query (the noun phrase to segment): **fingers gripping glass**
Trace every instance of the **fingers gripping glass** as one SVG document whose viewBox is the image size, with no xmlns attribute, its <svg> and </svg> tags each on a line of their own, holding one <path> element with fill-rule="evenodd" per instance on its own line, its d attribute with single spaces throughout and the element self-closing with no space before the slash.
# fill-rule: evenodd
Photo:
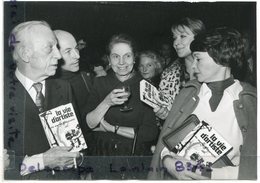
<svg viewBox="0 0 260 183">
<path fill-rule="evenodd" d="M 123 105 L 120 109 L 121 112 L 126 112 L 131 110 L 134 108 L 129 107 L 128 104 L 129 99 L 126 101 L 125 101 Z M 131 94 L 130 86 L 128 85 L 124 85 L 126 86 L 122 86 L 121 89 L 123 89 L 126 94 L 127 92 L 127 95 L 121 98 L 129 98 Z"/>
</svg>

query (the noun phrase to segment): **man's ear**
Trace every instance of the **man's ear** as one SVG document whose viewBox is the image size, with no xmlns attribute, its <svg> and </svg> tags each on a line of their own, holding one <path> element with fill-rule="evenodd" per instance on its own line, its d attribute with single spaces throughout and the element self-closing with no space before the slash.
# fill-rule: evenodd
<svg viewBox="0 0 260 183">
<path fill-rule="evenodd" d="M 24 46 L 21 46 L 19 49 L 19 54 L 23 61 L 28 63 L 29 62 L 32 55 L 32 50 Z"/>
</svg>

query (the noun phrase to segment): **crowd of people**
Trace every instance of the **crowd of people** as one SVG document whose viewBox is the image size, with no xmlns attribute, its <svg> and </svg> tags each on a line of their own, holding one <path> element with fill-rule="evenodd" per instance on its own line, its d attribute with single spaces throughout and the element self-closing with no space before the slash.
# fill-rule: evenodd
<svg viewBox="0 0 260 183">
<path fill-rule="evenodd" d="M 80 50 L 85 48 L 83 42 L 77 42 L 73 35 L 65 30 L 53 30 L 45 21 L 29 21 L 17 25 L 10 34 L 10 46 L 16 67 L 11 79 L 15 81 L 15 97 L 6 99 L 10 106 L 14 104 L 18 115 L 13 118 L 18 132 L 16 139 L 10 139 L 8 135 L 12 124 L 9 120 L 5 120 L 4 130 L 5 179 L 67 180 L 98 179 L 150 179 L 154 180 L 173 179 L 194 179 L 198 180 L 211 179 L 256 179 L 257 140 L 256 117 L 256 95 L 254 67 L 255 55 L 250 53 L 244 37 L 237 30 L 227 27 L 220 27 L 207 30 L 201 20 L 186 17 L 172 25 L 171 29 L 173 40 L 172 48 L 167 45 L 161 45 L 165 51 L 150 49 L 140 51 L 136 49 L 136 43 L 129 35 L 122 33 L 113 35 L 109 41 L 106 54 L 99 57 L 105 62 L 93 66 L 93 75 L 81 69 L 79 64 Z M 163 139 L 168 135 L 183 127 L 187 118 L 195 114 L 200 121 L 206 121 L 214 129 L 232 146 L 231 150 L 225 154 L 230 164 L 213 163 L 206 177 L 199 168 L 189 170 L 188 164 L 198 167 L 197 162 L 182 157 L 175 153 L 165 144 Z M 79 152 L 70 152 L 71 147 L 50 147 L 38 114 L 67 103 L 72 103 L 88 148 Z M 154 109 L 140 100 L 140 82 L 143 78 L 157 88 L 163 100 L 167 102 L 168 106 L 158 104 Z M 142 162 L 142 167 L 146 166 L 147 171 L 138 174 L 132 170 L 136 163 Z M 15 166 L 10 169 L 11 156 L 10 151 L 15 152 Z M 91 167 L 92 171 L 87 172 L 81 171 L 83 167 Z M 173 146 L 180 142 L 177 138 L 172 141 Z M 178 58 L 174 58 L 171 52 L 175 51 Z M 183 169 L 179 169 L 175 166 L 181 163 Z M 111 171 L 112 164 L 114 169 L 120 169 Z"/>
</svg>

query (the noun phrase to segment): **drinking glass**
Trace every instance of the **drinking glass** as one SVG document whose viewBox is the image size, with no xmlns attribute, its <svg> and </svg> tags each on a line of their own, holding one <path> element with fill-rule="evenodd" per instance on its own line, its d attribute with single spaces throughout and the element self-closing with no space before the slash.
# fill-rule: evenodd
<svg viewBox="0 0 260 183">
<path fill-rule="evenodd" d="M 132 110 L 133 108 L 128 106 L 128 101 L 129 100 L 125 101 L 123 105 L 120 109 L 121 112 L 126 112 Z M 120 88 L 123 89 L 126 94 L 127 92 L 127 95 L 123 97 L 125 98 L 129 98 L 129 97 L 131 94 L 130 86 L 129 85 L 125 85 Z"/>
</svg>

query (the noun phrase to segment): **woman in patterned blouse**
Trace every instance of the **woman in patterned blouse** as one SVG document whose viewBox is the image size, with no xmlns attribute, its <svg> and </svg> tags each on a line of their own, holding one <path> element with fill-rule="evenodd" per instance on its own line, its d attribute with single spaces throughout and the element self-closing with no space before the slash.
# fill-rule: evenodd
<svg viewBox="0 0 260 183">
<path fill-rule="evenodd" d="M 179 58 L 175 61 L 168 67 L 164 70 L 161 76 L 161 81 L 159 85 L 159 90 L 164 98 L 169 103 L 169 107 L 163 106 L 154 109 L 155 115 L 161 119 L 166 119 L 172 104 L 176 96 L 179 92 L 183 84 L 188 80 L 195 79 L 192 72 L 191 67 L 193 60 L 191 53 L 190 46 L 191 42 L 194 40 L 194 36 L 204 31 L 205 27 L 202 21 L 200 20 L 186 17 L 172 25 L 171 29 L 173 36 L 173 46 Z"/>
</svg>

